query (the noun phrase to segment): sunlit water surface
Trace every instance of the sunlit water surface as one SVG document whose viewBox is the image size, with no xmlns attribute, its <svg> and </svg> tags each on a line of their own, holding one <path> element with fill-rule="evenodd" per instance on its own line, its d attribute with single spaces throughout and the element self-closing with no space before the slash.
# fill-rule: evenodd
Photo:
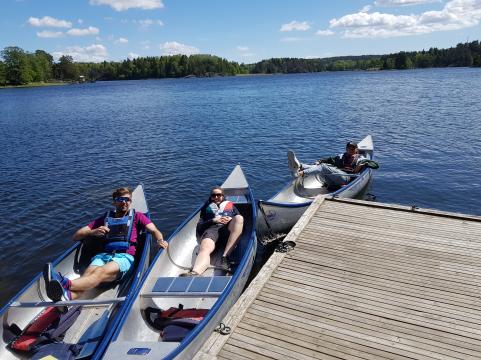
<svg viewBox="0 0 481 360">
<path fill-rule="evenodd" d="M 120 186 L 144 183 L 153 220 L 167 236 L 181 221 L 204 201 L 211 186 L 221 183 L 236 164 L 241 163 L 257 198 L 269 198 L 289 179 L 285 151 L 293 148 L 301 160 L 308 161 L 340 152 L 348 139 L 358 140 L 371 133 L 375 142 L 375 157 L 382 166 L 376 173 L 371 191 L 379 201 L 481 215 L 480 157 L 481 143 L 481 69 L 447 69 L 381 72 L 342 72 L 298 75 L 106 82 L 58 87 L 0 90 L 0 184 L 2 204 L 0 215 L 2 234 L 0 257 L 0 304 L 4 303 L 27 283 L 43 266 L 70 246 L 70 237 L 75 230 L 103 212 L 110 203 L 111 189 Z"/>
</svg>

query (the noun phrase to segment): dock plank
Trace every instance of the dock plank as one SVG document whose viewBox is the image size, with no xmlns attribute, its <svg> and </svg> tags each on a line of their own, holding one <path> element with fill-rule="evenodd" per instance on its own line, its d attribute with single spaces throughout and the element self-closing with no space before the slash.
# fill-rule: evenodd
<svg viewBox="0 0 481 360">
<path fill-rule="evenodd" d="M 438 347 L 439 351 L 458 352 L 461 348 L 463 353 L 470 356 L 477 356 L 481 350 L 481 346 L 478 340 L 468 339 L 451 333 L 448 337 L 444 332 L 427 327 L 419 327 L 414 324 L 410 324 L 407 322 L 398 322 L 393 319 L 364 312 L 357 311 L 343 307 L 343 304 L 321 303 L 320 305 L 315 299 L 303 297 L 304 303 L 301 308 L 309 311 L 315 309 L 318 316 L 331 319 L 348 324 L 374 331 L 382 331 L 387 335 L 420 342 L 430 346 Z M 296 297 L 293 293 L 286 293 L 282 293 L 283 301 L 285 306 L 294 309 L 299 307 Z M 266 289 L 259 297 L 259 300 L 269 302 L 276 302 L 279 296 L 268 291 L 270 289 Z M 256 313 L 255 316 L 263 317 L 268 316 L 261 313 Z M 279 324 L 282 324 L 285 320 L 276 318 Z M 290 321 L 286 320 L 290 327 L 293 325 Z M 248 311 L 246 318 L 251 315 Z"/>
</svg>

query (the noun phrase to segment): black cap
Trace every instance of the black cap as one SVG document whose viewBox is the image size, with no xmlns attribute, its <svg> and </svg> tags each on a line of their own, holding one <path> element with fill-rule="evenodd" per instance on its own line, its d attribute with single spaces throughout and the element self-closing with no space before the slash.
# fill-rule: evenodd
<svg viewBox="0 0 481 360">
<path fill-rule="evenodd" d="M 348 147 L 356 147 L 356 148 L 358 147 L 357 143 L 353 141 L 349 141 L 346 145 L 346 149 Z"/>
</svg>

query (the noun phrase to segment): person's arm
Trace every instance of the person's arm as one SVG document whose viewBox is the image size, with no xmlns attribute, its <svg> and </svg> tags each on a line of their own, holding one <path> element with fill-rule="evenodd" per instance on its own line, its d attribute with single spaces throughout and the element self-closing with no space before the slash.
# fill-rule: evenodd
<svg viewBox="0 0 481 360">
<path fill-rule="evenodd" d="M 332 165 L 336 165 L 336 157 L 330 157 L 326 158 L 322 158 L 316 161 L 315 164 L 318 165 L 322 163 L 324 163 Z"/>
<path fill-rule="evenodd" d="M 162 234 L 157 228 L 154 223 L 151 222 L 145 226 L 146 230 L 153 236 L 157 243 L 159 247 L 161 247 L 165 249 L 168 247 L 168 243 L 163 239 L 163 235 Z"/>
<path fill-rule="evenodd" d="M 361 171 L 366 165 L 364 162 L 366 159 L 363 155 L 359 154 L 356 160 L 356 165 L 354 169 L 353 170 L 354 173 L 357 173 Z"/>
<path fill-rule="evenodd" d="M 213 218 L 209 218 L 207 215 L 207 208 L 209 204 L 207 204 L 202 207 L 200 214 L 200 217 L 197 226 L 198 232 L 202 232 L 210 226 L 216 224 L 221 223 L 220 218 L 221 220 L 221 216 L 217 216 Z"/>
<path fill-rule="evenodd" d="M 80 241 L 88 237 L 94 237 L 103 238 L 111 230 L 103 224 L 103 216 L 93 221 L 89 224 L 81 228 L 75 232 L 72 238 L 73 241 Z"/>
</svg>

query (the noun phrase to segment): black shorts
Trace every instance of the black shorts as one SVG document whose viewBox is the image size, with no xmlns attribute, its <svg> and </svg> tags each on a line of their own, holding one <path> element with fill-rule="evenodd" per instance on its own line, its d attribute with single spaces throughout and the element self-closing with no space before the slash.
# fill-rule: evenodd
<svg viewBox="0 0 481 360">
<path fill-rule="evenodd" d="M 209 238 L 213 240 L 215 242 L 217 242 L 219 238 L 224 238 L 229 236 L 230 232 L 228 228 L 228 224 L 214 224 L 216 225 L 212 225 L 206 229 L 203 233 L 201 237 L 201 240 L 205 238 Z"/>
</svg>

